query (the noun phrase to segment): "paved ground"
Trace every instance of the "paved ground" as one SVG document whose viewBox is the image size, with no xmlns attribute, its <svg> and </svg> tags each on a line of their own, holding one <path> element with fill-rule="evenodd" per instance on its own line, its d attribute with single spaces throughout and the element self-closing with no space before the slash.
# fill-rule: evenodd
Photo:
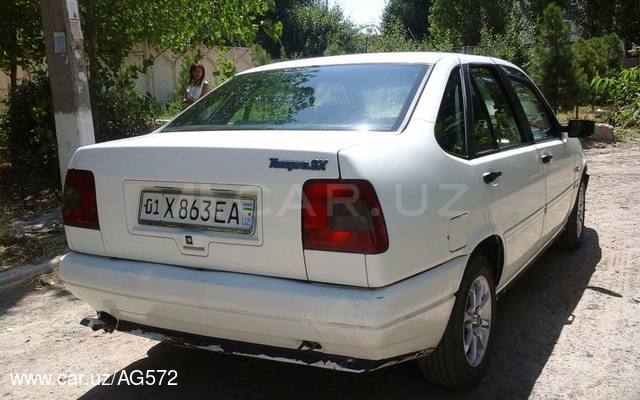
<svg viewBox="0 0 640 400">
<path fill-rule="evenodd" d="M 101 398 L 182 397 L 205 396 L 217 399 L 303 398 L 398 399 L 448 398 L 453 399 L 587 398 L 592 399 L 640 399 L 640 218 L 640 143 L 589 150 L 591 180 L 587 198 L 588 214 L 582 251 L 570 253 L 551 248 L 499 301 L 494 352 L 487 375 L 478 386 L 466 393 L 447 392 L 424 382 L 412 363 L 364 375 L 354 375 L 176 348 L 120 333 L 109 335 L 92 332 L 76 323 L 83 317 L 92 314 L 92 310 L 58 286 L 48 286 L 38 291 L 27 285 L 0 292 L 0 394 L 5 398 L 64 397 Z M 90 374 L 112 374 L 121 370 L 131 370 L 176 369 L 179 387 L 75 386 L 15 386 L 10 383 L 10 373 Z"/>
</svg>

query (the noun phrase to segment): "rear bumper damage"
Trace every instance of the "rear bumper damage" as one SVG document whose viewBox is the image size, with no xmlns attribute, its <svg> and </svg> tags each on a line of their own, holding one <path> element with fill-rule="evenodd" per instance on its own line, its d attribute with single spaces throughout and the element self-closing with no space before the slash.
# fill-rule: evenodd
<svg viewBox="0 0 640 400">
<path fill-rule="evenodd" d="M 464 257 L 457 258 L 428 271 L 383 288 L 356 288 L 236 273 L 193 269 L 167 265 L 115 259 L 76 253 L 71 253 L 64 258 L 60 266 L 61 277 L 70 291 L 116 321 L 115 329 L 179 345 L 226 353 L 355 372 L 372 370 L 427 354 L 436 347 L 446 327 L 464 265 Z"/>
<path fill-rule="evenodd" d="M 119 320 L 116 330 L 180 346 L 194 348 L 221 353 L 304 365 L 349 372 L 360 373 L 370 371 L 402 362 L 417 358 L 432 351 L 432 349 L 426 349 L 422 351 L 381 360 L 370 360 L 323 353 L 304 346 L 312 342 L 304 343 L 297 349 L 290 349 L 209 337 L 157 328 Z"/>
</svg>

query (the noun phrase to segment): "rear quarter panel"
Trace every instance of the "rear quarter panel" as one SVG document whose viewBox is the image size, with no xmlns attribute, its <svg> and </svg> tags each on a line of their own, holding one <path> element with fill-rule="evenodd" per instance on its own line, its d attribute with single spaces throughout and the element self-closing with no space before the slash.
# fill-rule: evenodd
<svg viewBox="0 0 640 400">
<path fill-rule="evenodd" d="M 402 133 L 388 136 L 384 140 L 341 150 L 339 154 L 341 178 L 367 179 L 372 183 L 380 200 L 388 231 L 390 244 L 386 253 L 365 256 L 368 284 L 372 287 L 385 286 L 432 268 L 454 258 L 467 257 L 476 245 L 496 231 L 489 221 L 480 181 L 467 160 L 447 154 L 436 142 L 433 129 L 446 84 L 451 72 L 461 62 L 455 57 L 447 57 L 435 64 L 408 125 Z"/>
</svg>

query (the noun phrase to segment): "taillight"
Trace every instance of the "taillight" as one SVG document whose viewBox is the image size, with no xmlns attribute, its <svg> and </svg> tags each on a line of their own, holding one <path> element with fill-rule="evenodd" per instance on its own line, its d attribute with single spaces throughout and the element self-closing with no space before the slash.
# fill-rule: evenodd
<svg viewBox="0 0 640 400">
<path fill-rule="evenodd" d="M 92 171 L 83 170 L 69 169 L 66 174 L 63 201 L 63 208 L 62 212 L 64 225 L 92 229 L 99 229 L 99 222 L 97 209 L 95 181 Z"/>
<path fill-rule="evenodd" d="M 388 249 L 388 237 L 382 210 L 376 194 L 371 184 L 363 180 L 310 180 L 303 185 L 302 217 L 303 245 L 305 249 L 342 252 L 350 252 L 371 254 L 382 253 Z"/>
</svg>

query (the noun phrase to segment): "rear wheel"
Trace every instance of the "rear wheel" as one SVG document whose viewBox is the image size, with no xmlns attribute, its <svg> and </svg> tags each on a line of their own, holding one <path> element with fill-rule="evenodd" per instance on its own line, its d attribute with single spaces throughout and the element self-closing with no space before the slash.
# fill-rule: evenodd
<svg viewBox="0 0 640 400">
<path fill-rule="evenodd" d="M 580 246 L 582 239 L 584 227 L 585 209 L 586 181 L 582 180 L 580 184 L 575 204 L 570 215 L 569 216 L 563 232 L 561 235 L 560 242 L 565 249 L 576 249 Z"/>
<path fill-rule="evenodd" d="M 495 285 L 491 265 L 484 256 L 474 256 L 469 262 L 458 292 L 446 330 L 436 350 L 428 356 L 417 361 L 426 379 L 435 384 L 442 386 L 459 389 L 467 387 L 477 382 L 482 376 L 487 366 L 487 361 L 491 343 L 492 331 L 495 321 Z"/>
</svg>

